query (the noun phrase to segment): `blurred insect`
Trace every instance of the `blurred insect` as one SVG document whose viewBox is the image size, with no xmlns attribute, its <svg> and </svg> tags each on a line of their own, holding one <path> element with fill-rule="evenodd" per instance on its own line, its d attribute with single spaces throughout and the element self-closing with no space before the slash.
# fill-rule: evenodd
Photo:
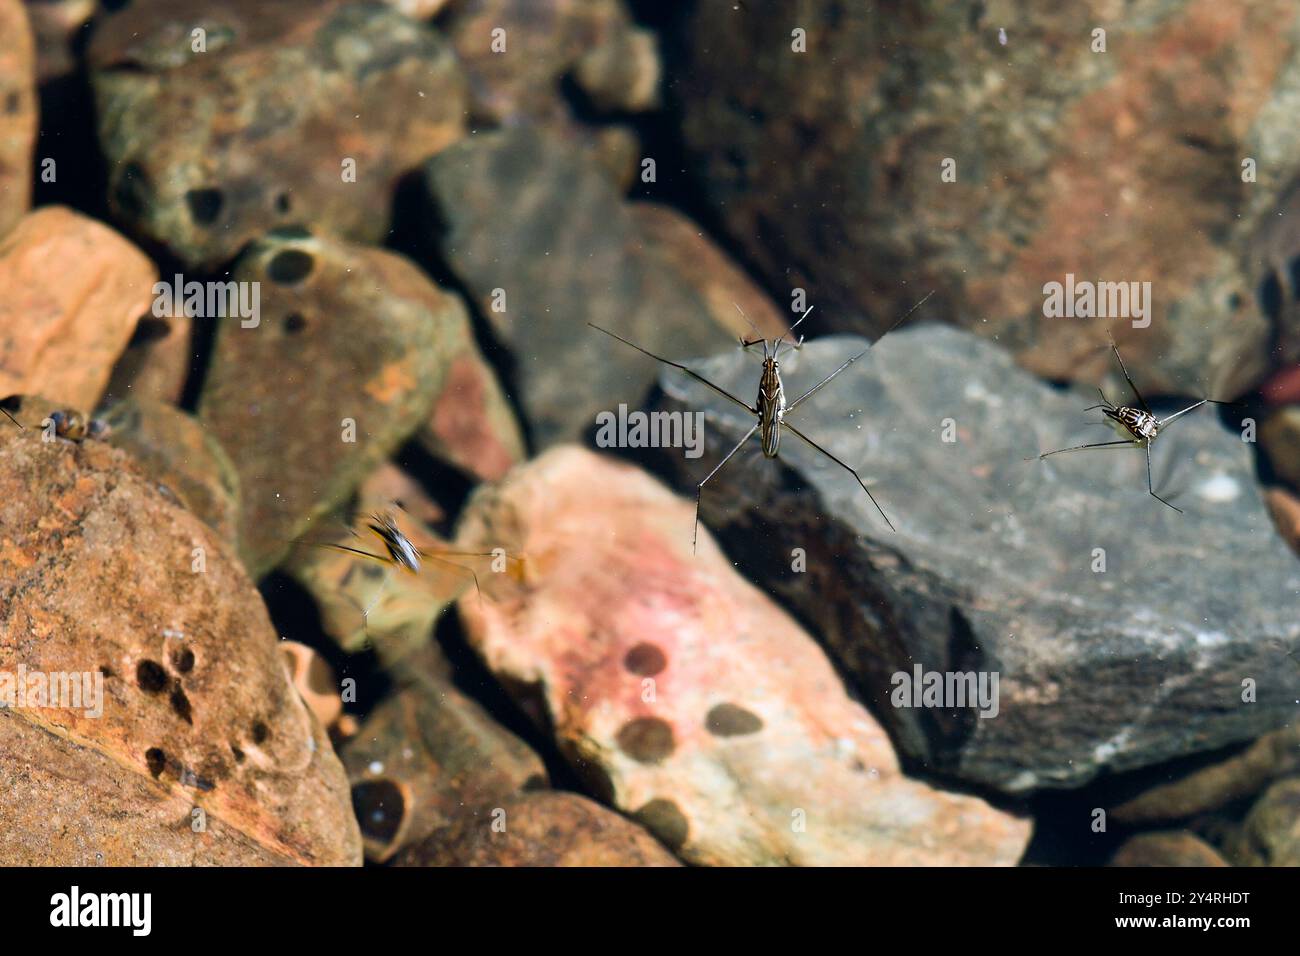
<svg viewBox="0 0 1300 956">
<path fill-rule="evenodd" d="M 789 329 L 774 341 L 764 338 L 745 316 L 756 336 L 753 340 L 740 339 L 740 344 L 745 350 L 761 344 L 763 348 L 763 362 L 756 403 L 751 405 L 683 365 L 654 354 L 610 331 L 590 323 L 591 327 L 612 337 L 662 363 L 677 369 L 703 384 L 756 417 L 756 422 L 703 480 L 697 484 L 693 541 L 693 553 L 697 544 L 699 508 L 702 489 L 757 431 L 760 437 L 763 454 L 769 459 L 777 457 L 783 428 L 788 430 L 819 453 L 852 474 L 892 531 L 896 530 L 857 471 L 822 447 L 784 419 L 787 415 L 867 353 L 871 346 L 852 357 L 792 402 L 787 405 L 780 370 L 779 351 L 785 340 L 811 312 L 809 307 Z M 910 309 L 883 334 L 891 332 L 930 298 L 932 291 Z M 803 336 L 789 347 L 795 351 L 802 346 Z"/>
<path fill-rule="evenodd" d="M 507 566 L 518 570 L 519 559 L 499 549 L 492 552 L 473 552 L 418 547 L 399 527 L 392 511 L 373 512 L 365 528 L 379 540 L 379 553 L 338 543 L 300 540 L 299 543 L 331 550 L 359 557 L 385 565 L 387 569 L 369 603 L 361 609 L 363 629 L 369 639 L 369 618 L 396 573 L 420 574 L 426 561 L 445 566 L 472 579 L 479 601 L 482 597 L 478 574 L 472 569 L 449 559 L 460 557 L 479 557 L 505 561 Z M 359 538 L 360 534 L 354 529 L 348 529 L 352 535 Z"/>
<path fill-rule="evenodd" d="M 1100 388 L 1101 403 L 1084 410 L 1102 409 L 1105 416 L 1127 437 L 1114 441 L 1089 443 L 1056 450 L 1036 456 L 1039 461 L 1053 455 L 1085 449 L 1124 446 L 1143 447 L 1146 452 L 1147 473 L 1149 494 L 1180 514 L 1185 513 L 1155 492 L 1152 477 L 1151 446 L 1164 427 L 1186 414 L 1206 404 L 1233 404 L 1204 398 L 1163 419 L 1157 419 L 1128 373 L 1113 339 L 1110 344 L 1121 371 L 1137 401 L 1137 406 L 1119 406 L 1111 402 Z M 1036 460 L 1029 457 L 1026 461 Z"/>
</svg>

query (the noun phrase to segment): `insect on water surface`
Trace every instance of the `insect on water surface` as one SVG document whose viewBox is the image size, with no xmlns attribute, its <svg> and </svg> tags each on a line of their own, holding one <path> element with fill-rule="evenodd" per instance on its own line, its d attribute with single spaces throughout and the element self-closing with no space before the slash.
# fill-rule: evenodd
<svg viewBox="0 0 1300 956">
<path fill-rule="evenodd" d="M 751 405 L 683 365 L 652 353 L 617 334 L 590 323 L 591 327 L 662 363 L 681 371 L 747 411 L 757 419 L 755 423 L 702 481 L 697 484 L 693 538 L 693 553 L 698 539 L 698 521 L 700 498 L 704 486 L 758 431 L 764 456 L 770 459 L 778 456 L 782 429 L 787 429 L 816 451 L 852 474 L 891 530 L 896 530 L 858 472 L 849 465 L 822 447 L 786 420 L 786 416 L 869 351 L 870 345 L 852 357 L 793 401 L 787 405 L 780 370 L 780 350 L 786 335 L 791 334 L 811 312 L 809 307 L 790 328 L 773 342 L 761 336 L 750 321 L 750 326 L 757 337 L 751 341 L 741 338 L 740 344 L 746 350 L 761 344 L 763 348 L 763 362 L 756 403 Z M 896 328 L 931 297 L 932 291 L 894 323 L 881 337 Z M 800 348 L 804 340 L 802 336 L 790 348 L 796 350 Z"/>
<path fill-rule="evenodd" d="M 470 552 L 418 547 L 399 526 L 391 511 L 373 512 L 365 528 L 379 540 L 381 553 L 375 553 L 360 548 L 329 542 L 302 541 L 302 543 L 364 558 L 384 565 L 388 568 L 369 602 L 362 610 L 362 626 L 368 632 L 369 616 L 382 597 L 394 573 L 401 572 L 416 575 L 421 573 L 425 561 L 437 563 L 469 575 L 474 582 L 476 593 L 481 597 L 478 575 L 474 570 L 448 559 L 456 557 L 499 557 L 496 552 Z M 506 562 L 518 562 L 518 558 L 504 554 Z M 354 529 L 351 534 L 360 537 Z"/>
<path fill-rule="evenodd" d="M 1151 460 L 1151 446 L 1164 427 L 1186 414 L 1206 404 L 1231 404 L 1204 398 L 1163 419 L 1157 419 L 1131 378 L 1112 339 L 1110 345 L 1122 373 L 1137 401 L 1138 406 L 1119 406 L 1111 402 L 1100 388 L 1101 404 L 1090 406 L 1086 410 L 1102 409 L 1104 415 L 1129 437 L 1113 441 L 1082 444 L 1045 453 L 1025 461 L 1042 460 L 1053 455 L 1085 449 L 1126 446 L 1145 448 L 1149 494 L 1178 513 L 1182 511 L 1154 491 Z"/>
</svg>

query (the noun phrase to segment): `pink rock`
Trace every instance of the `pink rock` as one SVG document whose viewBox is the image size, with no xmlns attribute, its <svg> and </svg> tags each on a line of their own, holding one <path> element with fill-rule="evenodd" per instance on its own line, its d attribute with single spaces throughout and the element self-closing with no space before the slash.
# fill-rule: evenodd
<svg viewBox="0 0 1300 956">
<path fill-rule="evenodd" d="M 467 510 L 459 540 L 470 545 L 507 548 L 524 559 L 523 581 L 492 574 L 483 581 L 484 600 L 461 599 L 460 608 L 471 643 L 499 679 L 552 726 L 561 748 L 599 797 L 640 821 L 689 863 L 713 865 L 1013 865 L 1026 846 L 1030 825 L 975 798 L 946 792 L 902 775 L 891 742 L 873 717 L 849 697 L 818 644 L 769 598 L 738 575 L 703 528 L 696 556 L 691 552 L 692 506 L 637 469 L 574 447 L 558 447 L 477 493 Z"/>
</svg>

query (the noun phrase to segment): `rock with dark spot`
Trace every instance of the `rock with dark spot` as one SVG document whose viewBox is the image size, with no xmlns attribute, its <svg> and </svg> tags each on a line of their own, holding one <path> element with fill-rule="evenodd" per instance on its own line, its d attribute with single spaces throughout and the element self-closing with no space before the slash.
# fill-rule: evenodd
<svg viewBox="0 0 1300 956">
<path fill-rule="evenodd" d="M 1225 867 L 1230 866 L 1215 849 L 1187 830 L 1139 834 L 1128 839 L 1113 856 L 1109 865 L 1117 867 Z"/>
<path fill-rule="evenodd" d="M 643 642 L 636 645 L 629 650 L 624 660 L 624 666 L 633 673 L 644 676 L 653 676 L 664 670 L 668 664 L 666 656 L 658 646 L 652 643 Z"/>
<path fill-rule="evenodd" d="M 514 795 L 497 805 L 461 815 L 451 829 L 411 848 L 397 859 L 398 866 L 514 866 L 547 867 L 677 866 L 677 861 L 643 828 L 583 797 L 572 793 L 548 791 Z"/>
<path fill-rule="evenodd" d="M 378 863 L 389 859 L 406 847 L 424 841 L 423 853 L 442 857 L 456 852 L 451 835 L 463 821 L 478 822 L 489 809 L 524 789 L 546 783 L 547 775 L 541 760 L 523 741 L 494 721 L 480 705 L 456 689 L 448 678 L 428 668 L 403 668 L 401 688 L 368 715 L 357 735 L 342 748 L 342 758 L 351 780 L 367 858 Z"/>
<path fill-rule="evenodd" d="M 78 408 L 92 408 L 99 400 L 116 361 L 128 343 L 140 317 L 151 311 L 156 272 L 152 262 L 130 243 L 104 225 L 63 207 L 45 207 L 31 213 L 0 241 L 0 396 L 16 393 L 40 394 Z"/>
<path fill-rule="evenodd" d="M 647 764 L 660 764 L 673 753 L 675 748 L 672 726 L 662 719 L 655 717 L 638 717 L 628 722 L 617 732 L 616 739 L 619 747 L 627 756 L 640 763 Z"/>
<path fill-rule="evenodd" d="M 231 544 L 235 544 L 238 530 L 239 498 L 238 476 L 231 461 L 215 438 L 196 419 L 168 404 L 142 397 L 115 403 L 98 416 L 108 427 L 104 440 L 129 452 L 143 471 L 168 488 L 193 512 Z"/>
<path fill-rule="evenodd" d="M 1292 777 L 1275 782 L 1253 806 L 1239 830 L 1235 833 L 1226 848 L 1227 856 L 1235 865 L 1300 867 L 1300 777 Z"/>
<path fill-rule="evenodd" d="M 1292 38 L 1298 9 L 1288 0 L 1226 6 L 1219 0 L 1153 0 L 1138 17 L 1117 18 L 1110 2 L 996 5 L 920 0 L 901 5 L 825 0 L 778 0 L 769 3 L 695 3 L 677 35 L 684 54 L 673 76 L 688 154 L 713 210 L 775 288 L 806 287 L 823 327 L 875 335 L 932 287 L 935 314 L 1001 342 L 1026 366 L 1049 378 L 1094 382 L 1108 372 L 1103 321 L 1045 318 L 1043 286 L 1071 274 L 1091 282 L 1151 282 L 1154 297 L 1151 328 L 1134 330 L 1126 318 L 1114 321 L 1114 333 L 1135 366 L 1147 369 L 1152 390 L 1231 398 L 1264 372 L 1273 328 L 1256 297 L 1273 228 L 1294 229 L 1295 212 L 1277 213 L 1300 173 L 1300 132 L 1285 117 L 1300 74 Z M 1300 322 L 1288 328 L 1285 349 L 1300 349 Z M 1093 52 L 1098 26 L 1109 29 L 1107 52 Z M 1250 157 L 1258 168 L 1257 180 L 1247 181 L 1242 164 Z M 943 181 L 945 159 L 955 161 L 955 181 Z M 797 52 L 793 30 L 803 29 L 806 52 Z"/>
<path fill-rule="evenodd" d="M 330 665 L 320 653 L 304 644 L 293 641 L 281 641 L 279 645 L 285 665 L 295 689 L 323 727 L 330 729 L 334 727 L 343 713 L 343 708 L 338 681 Z"/>
<path fill-rule="evenodd" d="M 88 53 L 99 111 L 100 138 L 111 165 L 110 195 L 116 212 L 192 267 L 209 267 L 229 260 L 237 250 L 275 225 L 308 225 L 358 241 L 377 242 L 387 234 L 397 183 L 416 165 L 463 135 L 465 84 L 451 47 L 431 30 L 379 4 L 347 4 L 337 0 L 292 0 L 269 5 L 249 0 L 225 3 L 215 10 L 204 0 L 138 0 L 100 21 Z M 192 52 L 191 30 L 206 29 L 207 53 Z"/>
<path fill-rule="evenodd" d="M 475 135 L 429 161 L 425 175 L 447 230 L 438 237 L 445 258 L 514 357 L 521 405 L 538 448 L 575 438 L 594 426 L 596 413 L 638 398 L 656 375 L 654 361 L 588 327 L 587 321 L 607 327 L 651 351 L 712 351 L 748 327 L 730 304 L 720 317 L 709 307 L 717 295 L 695 287 L 641 231 L 638 221 L 602 173 L 550 133 L 524 127 Z M 725 334 L 714 320 L 730 323 Z"/>
<path fill-rule="evenodd" d="M 138 474 L 125 453 L 100 441 L 42 440 L 40 430 L 0 432 L 0 672 L 83 675 L 91 667 L 103 675 L 101 698 L 28 699 L 0 714 L 0 776 L 5 782 L 0 808 L 0 863 L 7 865 L 341 865 L 361 862 L 360 839 L 348 800 L 347 780 L 323 730 L 295 693 L 280 662 L 275 631 L 236 555 L 212 530 Z M 230 753 L 233 743 L 246 757 L 236 764 Z M 190 826 L 200 809 L 205 828 Z"/>
<path fill-rule="evenodd" d="M 199 402 L 199 418 L 228 452 L 239 472 L 242 512 L 239 545 L 251 572 L 258 577 L 278 562 L 312 521 L 338 506 L 374 467 L 425 421 L 446 374 L 448 356 L 443 343 L 457 341 L 465 316 L 456 300 L 439 290 L 414 265 L 394 254 L 327 239 L 269 236 L 250 249 L 233 270 L 236 281 L 261 283 L 259 323 L 246 329 L 238 318 L 220 320 L 211 364 Z M 292 286 L 270 280 L 267 270 L 287 254 L 312 267 Z M 300 316 L 303 326 L 292 332 L 285 324 L 290 316 Z"/>
<path fill-rule="evenodd" d="M 474 494 L 462 520 L 459 540 L 470 550 L 493 541 L 525 558 L 523 580 L 487 575 L 481 601 L 468 594 L 458 604 L 469 641 L 494 674 L 556 739 L 560 750 L 584 780 L 600 780 L 600 793 L 616 808 L 638 818 L 689 863 L 716 865 L 771 864 L 1008 864 L 1017 861 L 1028 839 L 1028 824 L 973 797 L 944 792 L 902 774 L 889 739 L 868 712 L 849 698 L 817 643 L 763 593 L 737 574 L 705 531 L 692 554 L 692 505 L 633 467 L 569 446 L 554 449 Z M 630 653 L 644 647 L 649 634 L 667 666 L 649 678 L 625 666 Z"/>
<path fill-rule="evenodd" d="M 751 711 L 731 703 L 723 703 L 712 707 L 706 716 L 705 724 L 708 731 L 716 736 L 725 737 L 741 736 L 756 733 L 763 729 L 763 721 Z"/>
<path fill-rule="evenodd" d="M 1081 785 L 1105 770 L 1124 771 L 1249 739 L 1294 719 L 1300 671 L 1285 655 L 1300 650 L 1300 626 L 1286 597 L 1300 594 L 1300 566 L 1274 531 L 1256 483 L 1250 446 L 1205 408 L 1170 425 L 1153 447 L 1157 490 L 1186 512 L 1181 515 L 1148 495 L 1145 454 L 1138 448 L 1110 448 L 1035 460 L 1040 452 L 1117 437 L 1105 429 L 1085 427 L 1097 393 L 1055 391 L 1016 367 L 1007 352 L 975 336 L 946 326 L 924 325 L 890 334 L 786 421 L 860 472 L 898 531 L 892 532 L 851 474 L 786 433 L 776 462 L 761 457 L 753 442 L 705 486 L 701 515 L 752 578 L 771 588 L 818 629 L 832 656 L 889 725 L 902 748 L 937 771 L 1010 792 Z M 688 494 L 755 420 L 681 374 L 664 375 L 665 407 L 707 410 L 706 453 L 693 461 L 676 452 L 662 457 Z M 981 707 L 894 706 L 900 673 L 914 678 L 917 666 L 927 672 L 999 677 L 998 713 L 980 718 Z M 855 336 L 812 341 L 782 364 L 787 397 L 801 394 L 868 344 Z M 757 358 L 734 352 L 693 366 L 734 394 L 749 395 L 759 376 Z M 1122 384 L 1106 392 L 1127 399 Z"/>
</svg>

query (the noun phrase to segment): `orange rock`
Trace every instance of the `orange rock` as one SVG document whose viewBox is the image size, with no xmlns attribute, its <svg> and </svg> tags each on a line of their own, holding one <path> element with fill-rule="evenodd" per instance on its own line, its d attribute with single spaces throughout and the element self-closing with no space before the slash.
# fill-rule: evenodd
<svg viewBox="0 0 1300 956">
<path fill-rule="evenodd" d="M 453 829 L 412 848 L 396 861 L 400 866 L 513 866 L 546 867 L 677 866 L 677 861 L 643 829 L 588 799 L 569 792 L 547 791 L 517 795 L 497 806 L 462 818 Z"/>
<path fill-rule="evenodd" d="M 30 213 L 0 243 L 0 395 L 19 393 L 36 394 L 81 408 L 94 408 L 108 381 L 114 364 L 129 341 L 138 319 L 151 310 L 156 272 L 150 260 L 113 230 L 64 207 L 46 207 Z"/>
<path fill-rule="evenodd" d="M 314 649 L 298 642 L 281 640 L 279 647 L 292 683 L 302 699 L 323 727 L 332 728 L 343 713 L 343 705 L 336 677 L 328 662 Z"/>
<path fill-rule="evenodd" d="M 38 106 L 36 86 L 35 42 L 23 3 L 18 0 L 0 0 L 0 238 L 12 229 L 30 207 L 34 148 L 38 127 Z"/>
<path fill-rule="evenodd" d="M 1300 555 L 1300 499 L 1285 489 L 1275 487 L 1265 489 L 1264 494 L 1266 503 L 1280 534 L 1296 552 Z"/>
<path fill-rule="evenodd" d="M 471 644 L 501 681 L 543 714 L 543 726 L 552 726 L 560 748 L 598 796 L 640 821 L 687 862 L 714 865 L 773 864 L 834 865 L 983 865 L 1016 863 L 1028 840 L 1029 824 L 970 796 L 948 793 L 903 775 L 889 739 L 875 719 L 849 696 L 817 643 L 765 595 L 739 576 L 703 528 L 695 556 L 691 550 L 693 508 L 643 472 L 578 448 L 560 447 L 513 471 L 501 484 L 481 488 L 466 511 L 459 540 L 468 547 L 495 542 L 528 558 L 523 582 L 494 574 L 483 581 L 484 600 L 461 599 L 460 610 Z"/>
<path fill-rule="evenodd" d="M 38 430 L 0 432 L 0 674 L 100 675 L 102 695 L 53 701 L 33 698 L 0 716 L 0 833 L 0 865 L 355 864 L 361 860 L 359 832 L 349 804 L 346 779 L 323 731 L 287 680 L 267 612 L 234 553 L 210 529 L 139 476 L 125 453 L 99 441 L 42 441 Z"/>
</svg>

